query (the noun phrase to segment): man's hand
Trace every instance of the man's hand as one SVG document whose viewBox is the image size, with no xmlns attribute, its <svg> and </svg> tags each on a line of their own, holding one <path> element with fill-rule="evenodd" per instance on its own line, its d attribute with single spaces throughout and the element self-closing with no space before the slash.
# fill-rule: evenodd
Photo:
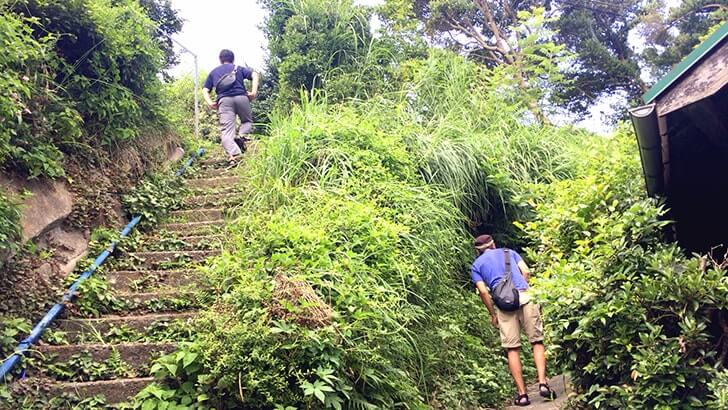
<svg viewBox="0 0 728 410">
<path fill-rule="evenodd" d="M 218 103 L 208 103 L 208 107 L 212 110 L 217 110 L 219 106 Z"/>
<path fill-rule="evenodd" d="M 251 92 L 247 92 L 247 96 L 250 102 L 254 101 L 257 97 L 257 92 L 253 91 Z"/>
<path fill-rule="evenodd" d="M 491 315 L 491 322 L 494 327 L 498 328 L 499 326 L 497 315 Z"/>
</svg>

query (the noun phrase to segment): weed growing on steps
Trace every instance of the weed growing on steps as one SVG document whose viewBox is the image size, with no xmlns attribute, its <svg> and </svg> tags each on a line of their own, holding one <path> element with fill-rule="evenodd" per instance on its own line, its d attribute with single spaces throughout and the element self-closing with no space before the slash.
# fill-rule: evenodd
<svg viewBox="0 0 728 410">
<path fill-rule="evenodd" d="M 19 318 L 0 318 L 0 357 L 6 358 L 10 356 L 14 351 L 17 344 L 21 337 L 30 333 L 32 326 L 27 319 Z"/>
<path fill-rule="evenodd" d="M 184 184 L 184 181 L 182 177 L 175 176 L 173 172 L 169 170 L 166 170 L 149 175 L 145 178 L 128 193 L 122 197 L 122 202 L 129 215 L 142 215 L 142 220 L 139 227 L 146 228 L 150 228 L 160 223 L 162 216 L 172 210 L 177 209 L 181 206 L 183 198 L 187 195 L 188 191 Z"/>
<path fill-rule="evenodd" d="M 138 375 L 146 373 L 141 369 L 131 369 L 122 359 L 117 351 L 113 351 L 107 360 L 100 362 L 95 361 L 90 352 L 85 352 L 74 355 L 64 362 L 54 362 L 53 357 L 48 356 L 41 360 L 43 371 L 57 380 L 62 381 L 84 381 L 107 380 L 113 378 L 138 377 Z"/>
</svg>

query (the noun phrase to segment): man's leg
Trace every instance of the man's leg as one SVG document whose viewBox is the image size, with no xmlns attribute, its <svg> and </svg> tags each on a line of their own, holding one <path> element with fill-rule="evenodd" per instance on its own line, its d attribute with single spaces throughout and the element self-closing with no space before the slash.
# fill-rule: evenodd
<svg viewBox="0 0 728 410">
<path fill-rule="evenodd" d="M 522 373 L 522 368 L 520 358 L 520 348 L 507 348 L 507 354 L 509 369 L 516 385 L 519 394 L 526 394 L 526 389 L 525 384 Z"/>
<path fill-rule="evenodd" d="M 556 398 L 555 394 L 548 386 L 548 382 L 546 368 L 545 347 L 543 341 L 544 337 L 543 330 L 543 325 L 541 317 L 539 304 L 529 303 L 522 307 L 524 323 L 524 329 L 533 348 L 534 361 L 536 365 L 539 385 L 539 391 L 542 396 L 552 399 Z"/>
<path fill-rule="evenodd" d="M 221 135 L 221 144 L 228 155 L 231 159 L 235 156 L 241 154 L 241 150 L 234 141 L 235 135 L 236 115 L 233 97 L 223 97 L 219 103 L 219 119 Z"/>
<path fill-rule="evenodd" d="M 499 326 L 502 347 L 506 348 L 509 367 L 509 369 L 516 385 L 519 394 L 525 394 L 526 390 L 523 378 L 520 357 L 520 335 L 519 312 L 504 312 L 497 309 L 497 314 Z"/>
<path fill-rule="evenodd" d="M 547 383 L 546 372 L 546 367 L 545 348 L 543 342 L 537 342 L 533 344 L 533 354 L 535 363 L 537 370 L 538 379 L 539 383 Z"/>
<path fill-rule="evenodd" d="M 236 100 L 236 112 L 240 119 L 241 123 L 239 130 L 239 136 L 243 138 L 252 132 L 253 128 L 252 108 L 249 100 L 247 96 L 237 96 L 235 102 Z"/>
</svg>

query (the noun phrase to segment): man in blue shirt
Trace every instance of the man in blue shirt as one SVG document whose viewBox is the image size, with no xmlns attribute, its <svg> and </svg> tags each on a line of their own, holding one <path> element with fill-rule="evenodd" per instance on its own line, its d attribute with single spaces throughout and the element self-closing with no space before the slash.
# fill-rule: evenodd
<svg viewBox="0 0 728 410">
<path fill-rule="evenodd" d="M 250 103 L 256 98 L 260 79 L 259 74 L 248 68 L 234 65 L 234 55 L 232 51 L 224 49 L 220 53 L 219 57 L 221 65 L 212 70 L 206 79 L 203 90 L 203 96 L 209 108 L 218 111 L 221 133 L 221 143 L 227 154 L 231 163 L 235 163 L 235 158 L 242 153 L 241 148 L 248 134 L 252 132 L 253 121 Z M 240 146 L 236 141 L 236 120 L 239 116 L 241 123 L 239 131 Z M 248 93 L 244 84 L 244 79 L 252 80 L 252 90 Z M 214 89 L 216 93 L 216 102 L 211 101 L 210 92 Z M 222 85 L 228 79 L 233 80 L 231 85 L 223 89 Z"/>
<path fill-rule="evenodd" d="M 539 307 L 536 303 L 531 302 L 528 283 L 530 270 L 519 254 L 511 249 L 508 253 L 510 259 L 511 279 L 515 288 L 519 290 L 521 307 L 516 311 L 510 312 L 502 311 L 496 308 L 489 294 L 503 278 L 506 270 L 506 254 L 503 249 L 497 249 L 493 238 L 489 235 L 480 235 L 475 240 L 474 245 L 478 255 L 471 268 L 471 279 L 477 288 L 482 301 L 486 306 L 491 316 L 491 323 L 500 329 L 501 345 L 506 349 L 510 371 L 515 382 L 518 391 L 513 404 L 520 406 L 526 406 L 530 404 L 523 378 L 520 357 L 520 333 L 522 328 L 532 346 L 539 382 L 539 392 L 541 396 L 552 399 L 556 396 L 547 383 L 546 370 L 545 350 L 543 342 L 543 327 Z"/>
</svg>

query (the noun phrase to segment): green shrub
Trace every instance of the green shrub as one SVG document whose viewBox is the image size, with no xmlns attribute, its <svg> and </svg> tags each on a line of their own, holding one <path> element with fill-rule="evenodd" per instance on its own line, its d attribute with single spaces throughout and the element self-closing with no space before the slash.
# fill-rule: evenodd
<svg viewBox="0 0 728 410">
<path fill-rule="evenodd" d="M 0 87 L 6 91 L 0 98 L 0 166 L 6 170 L 20 171 L 32 178 L 41 177 L 57 178 L 65 175 L 63 164 L 64 154 L 85 155 L 100 149 L 113 150 L 124 142 L 135 140 L 142 129 L 163 129 L 167 126 L 158 75 L 171 60 L 165 53 L 169 48 L 154 28 L 157 20 L 167 34 L 179 29 L 179 23 L 169 5 L 157 0 L 145 0 L 143 8 L 138 0 L 113 1 L 109 0 L 21 0 L 0 3 L 0 39 L 5 51 L 0 58 Z"/>
<path fill-rule="evenodd" d="M 188 191 L 184 184 L 183 178 L 176 175 L 168 169 L 150 174 L 142 180 L 129 192 L 122 197 L 122 203 L 126 211 L 130 217 L 141 215 L 140 227 L 145 228 L 156 226 L 169 211 L 179 208 L 185 195 Z"/>
<path fill-rule="evenodd" d="M 36 40 L 32 26 L 38 23 L 37 19 L 25 18 L 9 12 L 6 5 L 0 5 L 0 40 L 3 44 L 5 52 L 0 57 L 0 87 L 6 91 L 0 98 L 0 164 L 4 168 L 15 167 L 20 170 L 27 172 L 30 177 L 44 176 L 57 177 L 64 175 L 62 164 L 62 155 L 59 150 L 58 143 L 63 140 L 73 141 L 80 133 L 80 118 L 75 110 L 59 96 L 57 87 L 48 85 L 53 79 L 50 73 L 58 62 L 51 51 L 56 38 L 53 34 L 45 34 Z"/>
<path fill-rule="evenodd" d="M 728 282 L 723 271 L 715 267 L 700 268 L 698 258 L 687 259 L 676 246 L 662 243 L 662 232 L 668 222 L 663 220 L 664 210 L 644 197 L 638 157 L 633 135 L 623 127 L 614 137 L 602 139 L 599 145 L 586 144 L 580 157 L 579 174 L 573 179 L 533 187 L 529 201 L 534 204 L 533 219 L 521 225 L 532 245 L 528 253 L 540 275 L 536 285 L 544 302 L 547 327 L 558 364 L 571 373 L 573 381 L 581 394 L 576 400 L 584 406 L 603 408 L 647 408 L 672 409 L 705 408 L 709 401 L 710 383 L 725 360 L 726 345 L 721 336 L 728 302 Z"/>
</svg>

